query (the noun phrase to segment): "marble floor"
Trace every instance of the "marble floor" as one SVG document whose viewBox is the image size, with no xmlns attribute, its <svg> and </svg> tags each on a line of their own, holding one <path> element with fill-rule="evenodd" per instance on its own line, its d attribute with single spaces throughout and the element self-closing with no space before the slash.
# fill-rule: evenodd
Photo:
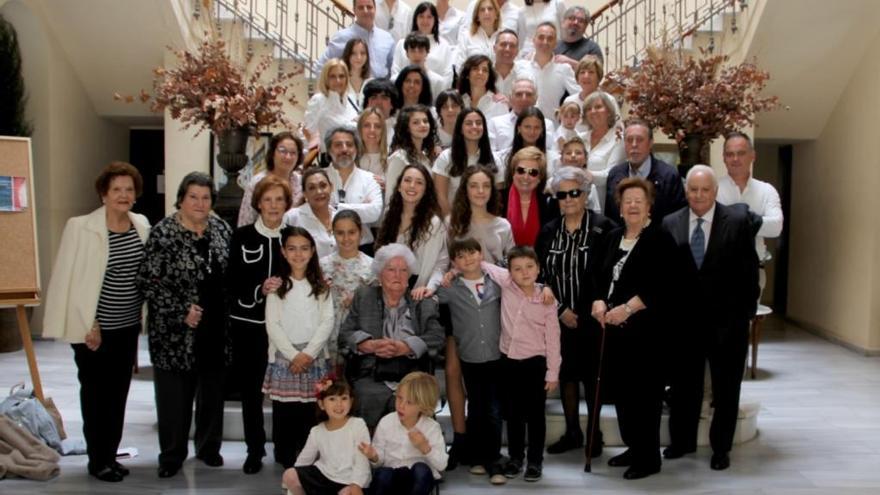
<svg viewBox="0 0 880 495">
<path fill-rule="evenodd" d="M 702 448 L 694 455 L 664 463 L 662 473 L 640 481 L 623 481 L 621 468 L 609 468 L 605 462 L 609 456 L 623 451 L 619 448 L 608 449 L 595 463 L 593 473 L 583 473 L 579 454 L 546 457 L 544 479 L 535 485 L 517 479 L 500 488 L 490 487 L 486 478 L 473 476 L 460 468 L 447 474 L 441 492 L 466 495 L 494 491 L 519 495 L 541 489 L 544 495 L 579 493 L 680 493 L 805 495 L 822 494 L 880 494 L 880 358 L 861 356 L 773 318 L 767 321 L 760 350 L 758 379 L 744 382 L 743 397 L 761 402 L 758 438 L 733 449 L 731 469 L 718 473 L 708 469 L 710 450 Z M 281 468 L 270 464 L 258 475 L 246 476 L 239 470 L 246 454 L 243 442 L 224 442 L 225 467 L 211 469 L 192 459 L 187 461 L 181 474 L 170 480 L 159 480 L 156 475 L 157 436 L 151 383 L 145 373 L 135 378 L 130 396 L 122 445 L 136 447 L 141 455 L 125 463 L 133 472 L 122 484 L 108 484 L 89 477 L 85 471 L 86 456 L 65 457 L 61 462 L 62 473 L 57 479 L 45 483 L 22 480 L 0 480 L 0 494 L 179 494 L 202 493 L 231 494 L 280 494 Z M 67 431 L 74 436 L 81 435 L 77 382 L 70 348 L 60 343 L 41 341 L 35 344 L 45 391 L 55 400 L 64 418 Z M 0 354 L 0 385 L 5 387 L 29 378 L 23 352 Z M 138 356 L 142 367 L 149 363 L 145 349 Z"/>
</svg>

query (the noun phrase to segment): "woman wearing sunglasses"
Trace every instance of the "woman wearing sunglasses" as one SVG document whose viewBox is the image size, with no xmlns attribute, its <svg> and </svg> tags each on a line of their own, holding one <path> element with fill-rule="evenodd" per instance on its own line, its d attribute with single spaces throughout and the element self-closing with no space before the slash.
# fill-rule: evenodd
<svg viewBox="0 0 880 495">
<path fill-rule="evenodd" d="M 554 201 L 544 192 L 547 179 L 545 154 L 535 146 L 527 146 L 513 154 L 507 169 L 505 183 L 507 187 L 500 193 L 501 207 L 500 212 L 510 223 L 515 245 L 535 246 L 540 227 L 558 216 L 559 210 Z"/>
<path fill-rule="evenodd" d="M 565 434 L 556 442 L 548 446 L 547 453 L 556 454 L 583 446 L 584 438 L 579 421 L 579 387 L 584 382 L 589 414 L 593 412 L 600 332 L 599 324 L 588 313 L 592 299 L 599 296 L 593 293 L 588 267 L 596 247 L 616 225 L 602 214 L 587 208 L 592 184 L 592 177 L 585 169 L 565 164 L 557 170 L 550 181 L 550 189 L 562 215 L 543 226 L 537 239 L 536 251 L 542 263 L 541 278 L 553 290 L 559 305 L 560 339 L 563 362 L 560 372 L 560 389 L 566 425 Z M 602 446 L 601 435 L 598 431 L 598 422 L 594 422 L 597 429 L 591 454 L 596 457 L 601 454 Z"/>
</svg>

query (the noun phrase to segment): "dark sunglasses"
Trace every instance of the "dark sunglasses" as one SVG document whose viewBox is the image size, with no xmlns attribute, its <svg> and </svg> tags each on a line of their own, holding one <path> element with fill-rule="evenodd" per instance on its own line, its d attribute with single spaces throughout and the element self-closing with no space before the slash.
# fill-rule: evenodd
<svg viewBox="0 0 880 495">
<path fill-rule="evenodd" d="M 540 174 L 540 170 L 536 168 L 528 168 L 517 166 L 515 169 L 516 174 L 527 174 L 532 177 L 538 177 Z"/>
<path fill-rule="evenodd" d="M 555 194 L 555 198 L 560 201 L 569 198 L 578 198 L 585 192 L 579 189 L 573 189 L 575 190 L 564 191 L 560 191 Z"/>
</svg>

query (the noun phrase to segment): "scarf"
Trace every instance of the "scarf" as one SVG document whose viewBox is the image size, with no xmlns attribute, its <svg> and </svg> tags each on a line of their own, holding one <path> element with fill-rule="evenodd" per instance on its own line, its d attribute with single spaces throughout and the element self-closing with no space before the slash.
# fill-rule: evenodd
<svg viewBox="0 0 880 495">
<path fill-rule="evenodd" d="M 514 240 L 516 245 L 523 245 L 534 246 L 540 227 L 540 223 L 538 209 L 538 200 L 536 191 L 532 191 L 531 195 L 529 208 L 526 219 L 522 219 L 522 211 L 520 205 L 520 195 L 515 185 L 512 185 L 509 190 L 506 216 L 511 225 Z"/>
<path fill-rule="evenodd" d="M 262 222 L 262 219 L 259 215 L 254 223 L 256 231 L 262 235 L 266 237 L 273 238 L 280 238 L 281 234 L 280 233 L 281 229 L 285 226 L 283 222 L 278 227 L 273 229 L 268 227 Z"/>
</svg>

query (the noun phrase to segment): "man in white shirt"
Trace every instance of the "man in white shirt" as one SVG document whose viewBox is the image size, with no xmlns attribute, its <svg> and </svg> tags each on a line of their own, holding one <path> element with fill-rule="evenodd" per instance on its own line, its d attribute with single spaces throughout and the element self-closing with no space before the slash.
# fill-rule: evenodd
<svg viewBox="0 0 880 495">
<path fill-rule="evenodd" d="M 376 13 L 375 18 L 375 22 L 378 27 L 389 32 L 393 37 L 395 42 L 403 38 L 412 31 L 412 27 L 413 9 L 403 0 L 375 0 Z"/>
<path fill-rule="evenodd" d="M 765 245 L 764 238 L 776 238 L 781 234 L 784 219 L 779 194 L 771 184 L 752 178 L 752 170 L 755 154 L 751 139 L 747 135 L 735 131 L 726 136 L 724 145 L 723 158 L 728 174 L 719 180 L 718 202 L 727 205 L 745 203 L 752 212 L 761 217 L 762 221 L 755 238 L 756 250 L 761 266 L 772 258 Z M 766 280 L 763 267 L 760 272 L 760 284 L 763 291 Z"/>
<path fill-rule="evenodd" d="M 494 46 L 495 61 L 494 68 L 496 72 L 496 94 L 510 95 L 516 75 L 515 65 L 523 66 L 527 62 L 520 60 L 516 60 L 519 50 L 518 46 L 519 42 L 517 33 L 512 30 L 503 30 L 497 35 Z"/>
<path fill-rule="evenodd" d="M 538 92 L 533 80 L 526 76 L 516 78 L 512 85 L 512 89 L 508 96 L 511 111 L 507 114 L 495 117 L 488 121 L 488 130 L 493 152 L 499 152 L 512 146 L 515 130 L 515 124 L 519 113 L 528 108 L 536 105 L 538 98 Z M 545 124 L 547 135 L 552 135 L 554 131 L 554 124 L 545 117 Z M 547 145 L 548 149 L 556 148 L 554 144 L 547 138 Z"/>
<path fill-rule="evenodd" d="M 320 73 L 321 69 L 326 61 L 332 58 L 341 58 L 345 46 L 348 41 L 355 38 L 360 38 L 366 42 L 368 49 L 372 76 L 376 78 L 387 77 L 392 64 L 395 41 L 391 34 L 375 26 L 376 10 L 375 0 L 353 0 L 355 23 L 347 28 L 338 31 L 332 36 L 326 49 L 317 62 L 316 73 Z"/>
<path fill-rule="evenodd" d="M 535 51 L 529 58 L 524 66 L 516 65 L 517 78 L 523 70 L 529 72 L 536 85 L 539 93 L 539 97 L 537 105 L 548 119 L 557 122 L 555 112 L 565 94 L 576 94 L 582 91 L 576 80 L 572 67 L 565 63 L 556 63 L 554 51 L 557 43 L 557 34 L 555 26 L 549 22 L 542 22 L 537 28 L 533 40 Z"/>
<path fill-rule="evenodd" d="M 325 137 L 325 145 L 331 161 L 331 166 L 326 169 L 333 189 L 330 202 L 337 211 L 348 209 L 357 212 L 363 224 L 361 243 L 361 250 L 372 251 L 373 238 L 369 226 L 379 220 L 383 206 L 383 198 L 381 189 L 371 173 L 355 166 L 358 159 L 358 140 L 355 130 L 349 127 L 337 127 L 328 131 Z"/>
</svg>

